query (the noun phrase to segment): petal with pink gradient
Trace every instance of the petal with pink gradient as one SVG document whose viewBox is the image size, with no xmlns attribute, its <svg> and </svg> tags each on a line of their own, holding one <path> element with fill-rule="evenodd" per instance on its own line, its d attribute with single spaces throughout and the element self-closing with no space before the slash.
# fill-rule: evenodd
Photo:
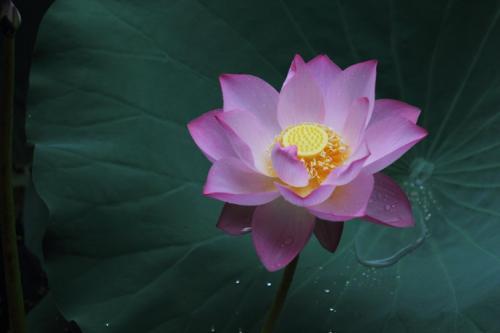
<svg viewBox="0 0 500 333">
<path fill-rule="evenodd" d="M 374 175 L 375 182 L 374 189 L 367 208 L 365 218 L 372 222 L 399 228 L 404 228 L 414 226 L 414 221 L 410 203 L 406 195 L 396 182 L 389 177 L 381 173 L 378 173 Z"/>
<path fill-rule="evenodd" d="M 220 76 L 219 80 L 222 89 L 224 106 L 224 111 L 239 110 L 248 111 L 253 113 L 263 126 L 267 127 L 269 131 L 278 134 L 280 130 L 277 119 L 277 107 L 279 94 L 270 84 L 255 76 L 243 74 L 225 74 Z"/>
<path fill-rule="evenodd" d="M 237 157 L 237 155 L 228 139 L 224 133 L 220 123 L 216 120 L 216 115 L 222 113 L 222 110 L 214 110 L 204 114 L 193 120 L 188 125 L 188 129 L 194 141 L 208 159 L 212 162 L 227 157 Z"/>
<path fill-rule="evenodd" d="M 309 211 L 316 216 L 322 219 L 330 221 L 346 221 L 355 218 L 364 216 L 365 214 L 369 199 L 373 189 L 374 182 L 373 175 L 362 172 L 351 182 L 343 186 L 336 187 L 332 195 L 324 202 L 316 206 L 308 207 Z"/>
<path fill-rule="evenodd" d="M 322 91 L 323 96 L 326 97 L 327 92 L 329 88 L 335 77 L 343 71 L 334 63 L 333 63 L 329 57 L 325 55 L 319 55 L 307 62 L 306 66 L 309 71 L 319 86 Z"/>
<path fill-rule="evenodd" d="M 275 271 L 284 267 L 296 257 L 304 247 L 309 239 L 313 231 L 315 223 L 315 217 L 305 209 L 292 205 L 281 199 L 279 199 L 265 205 L 259 206 L 255 209 L 252 220 L 252 237 L 255 248 L 259 258 L 266 268 L 270 271 Z"/>
<path fill-rule="evenodd" d="M 352 181 L 363 169 L 365 162 L 369 158 L 370 154 L 366 144 L 363 141 L 358 147 L 358 149 L 345 161 L 344 165 L 338 167 L 333 170 L 324 181 L 323 184 L 335 185 L 336 186 L 344 185 Z"/>
<path fill-rule="evenodd" d="M 276 189 L 273 183 L 273 179 L 264 175 L 258 173 L 246 166 L 241 160 L 234 158 L 226 158 L 218 160 L 214 163 L 209 171 L 206 183 L 203 191 L 204 195 L 227 202 L 235 204 L 248 206 L 265 204 L 273 200 L 279 196 L 279 192 Z"/>
<path fill-rule="evenodd" d="M 282 89 L 296 73 L 298 67 L 305 65 L 305 63 L 302 57 L 298 54 L 296 54 L 293 59 L 289 68 L 289 70 L 287 74 L 287 76 L 282 86 Z"/>
<path fill-rule="evenodd" d="M 217 118 L 221 123 L 225 130 L 225 132 L 233 146 L 234 150 L 237 152 L 241 159 L 245 161 L 248 165 L 253 166 L 262 173 L 269 175 L 268 162 L 269 164 L 269 154 L 268 150 L 274 139 L 273 134 L 263 127 L 255 116 L 251 112 L 237 110 L 227 111 L 217 114 Z"/>
<path fill-rule="evenodd" d="M 255 206 L 243 206 L 226 203 L 223 208 L 220 215 L 217 225 L 218 228 L 231 235 L 240 235 L 251 231 L 251 222 Z"/>
<path fill-rule="evenodd" d="M 369 113 L 367 119 L 371 118 L 371 113 L 373 109 L 375 92 L 375 85 L 377 61 L 372 60 L 353 65 L 349 67 L 336 76 L 329 89 L 325 101 L 325 119 L 324 123 L 335 131 L 340 132 L 344 128 L 353 101 L 361 97 L 366 97 L 369 101 Z"/>
<path fill-rule="evenodd" d="M 369 113 L 369 99 L 365 97 L 361 97 L 354 100 L 351 106 L 351 108 L 346 120 L 344 127 L 341 132 L 342 137 L 352 150 L 356 150 L 359 144 L 363 139 Z"/>
<path fill-rule="evenodd" d="M 383 119 L 397 116 L 402 117 L 407 119 L 413 123 L 416 124 L 421 111 L 416 107 L 398 100 L 388 99 L 379 99 L 375 101 L 373 113 L 371 118 L 370 123 L 374 123 L 378 121 Z"/>
<path fill-rule="evenodd" d="M 388 117 L 369 125 L 364 136 L 371 154 L 365 163 L 364 170 L 372 173 L 376 173 L 391 164 L 427 135 L 427 131 L 411 122 L 407 119 L 400 117 Z"/>
<path fill-rule="evenodd" d="M 334 190 L 335 186 L 327 184 L 328 185 L 321 185 L 305 196 L 300 195 L 295 191 L 287 186 L 281 184 L 276 181 L 275 185 L 285 200 L 295 205 L 303 207 L 315 206 L 321 203 L 330 197 Z"/>
<path fill-rule="evenodd" d="M 342 71 L 337 65 L 332 62 L 328 56 L 324 55 L 319 55 L 314 58 L 305 64 L 306 67 L 311 75 L 318 85 L 321 90 L 324 98 L 326 95 L 329 87 L 331 83 L 336 76 L 342 72 Z M 295 74 L 297 67 L 303 65 L 304 62 L 300 56 L 296 55 L 293 60 L 283 86 L 287 84 L 287 83 Z"/>
<path fill-rule="evenodd" d="M 278 121 L 281 127 L 284 128 L 305 122 L 309 122 L 322 123 L 324 118 L 324 106 L 322 94 L 320 89 L 307 69 L 303 66 L 297 66 L 297 70 L 295 74 L 287 83 L 283 88 L 280 93 L 278 105 Z"/>
<path fill-rule="evenodd" d="M 271 155 L 272 165 L 274 170 L 280 179 L 291 186 L 300 187 L 306 186 L 309 181 L 309 174 L 304 164 L 297 158 L 297 147 L 295 146 L 282 147 L 278 142 L 274 147 Z"/>
<path fill-rule="evenodd" d="M 344 223 L 342 222 L 334 222 L 317 219 L 315 226 L 314 233 L 316 237 L 322 246 L 328 251 L 333 252 L 337 249 L 339 243 L 342 235 Z"/>
</svg>

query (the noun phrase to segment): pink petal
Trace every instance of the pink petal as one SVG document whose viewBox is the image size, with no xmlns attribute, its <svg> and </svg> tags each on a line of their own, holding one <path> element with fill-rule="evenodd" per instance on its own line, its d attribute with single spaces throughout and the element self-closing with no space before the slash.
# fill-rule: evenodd
<svg viewBox="0 0 500 333">
<path fill-rule="evenodd" d="M 296 73 L 298 67 L 306 65 L 302 57 L 298 54 L 296 54 L 293 59 L 288 71 L 287 76 L 282 86 L 282 89 Z"/>
<path fill-rule="evenodd" d="M 303 66 L 298 66 L 297 71 L 293 77 L 289 80 L 280 93 L 278 105 L 278 121 L 281 127 L 284 128 L 304 122 L 311 122 L 322 123 L 324 118 L 324 107 L 322 94 L 320 89 L 307 69 Z"/>
<path fill-rule="evenodd" d="M 275 134 L 279 134 L 280 130 L 277 119 L 277 107 L 279 94 L 271 85 L 259 78 L 251 75 L 235 74 L 225 74 L 219 77 L 223 95 L 224 107 L 224 111 L 239 110 L 252 112 L 260 122 L 264 126 L 271 132 Z"/>
<path fill-rule="evenodd" d="M 294 206 L 280 199 L 278 199 L 268 204 L 257 207 L 253 215 L 252 224 L 252 238 L 257 254 L 264 265 L 269 271 L 275 271 L 281 269 L 293 260 L 304 247 L 311 235 L 314 228 L 315 218 L 304 209 L 299 207 Z"/>
<path fill-rule="evenodd" d="M 270 172 L 269 167 L 270 156 L 269 149 L 273 143 L 274 137 L 267 129 L 263 127 L 252 113 L 239 110 L 227 111 L 217 114 L 217 118 L 225 129 L 225 132 L 239 157 L 250 166 L 254 167 L 262 173 L 269 175 Z"/>
<path fill-rule="evenodd" d="M 223 208 L 217 224 L 217 227 L 231 235 L 240 235 L 251 231 L 251 222 L 255 206 L 243 206 L 226 203 Z"/>
<path fill-rule="evenodd" d="M 280 179 L 291 186 L 300 187 L 308 186 L 309 178 L 309 174 L 304 164 L 297 157 L 297 146 L 290 146 L 283 148 L 278 142 L 273 148 L 271 157 L 273 168 Z"/>
<path fill-rule="evenodd" d="M 318 85 L 321 90 L 324 97 L 326 96 L 328 89 L 336 75 L 340 74 L 342 71 L 337 65 L 332 62 L 328 56 L 324 55 L 319 55 L 305 64 L 306 67 Z M 283 85 L 284 86 L 295 74 L 298 66 L 304 65 L 303 59 L 298 55 L 296 55 L 291 65 L 286 79 Z"/>
<path fill-rule="evenodd" d="M 365 218 L 372 222 L 400 228 L 410 227 L 414 225 L 414 221 L 410 203 L 406 195 L 396 182 L 395 182 L 389 177 L 381 173 L 374 174 L 375 182 L 374 189 L 367 208 Z"/>
<path fill-rule="evenodd" d="M 352 104 L 355 99 L 362 97 L 368 98 L 369 102 L 369 114 L 367 118 L 370 119 L 374 103 L 375 88 L 376 70 L 377 62 L 373 60 L 356 64 L 349 67 L 340 74 L 335 77 L 328 91 L 325 103 L 325 124 L 335 131 L 340 132 L 344 127 Z"/>
<path fill-rule="evenodd" d="M 349 113 L 347 118 L 343 129 L 341 133 L 342 137 L 346 142 L 349 146 L 353 150 L 357 149 L 358 145 L 362 140 L 364 135 L 365 130 L 369 113 L 369 102 L 368 98 L 364 97 L 360 97 L 353 102 Z"/>
<path fill-rule="evenodd" d="M 367 159 L 369 158 L 370 154 L 366 144 L 363 141 L 358 147 L 358 149 L 346 160 L 344 165 L 336 168 L 330 173 L 323 183 L 323 184 L 336 185 L 334 186 L 344 185 L 352 181 L 362 171 Z"/>
<path fill-rule="evenodd" d="M 316 237 L 324 248 L 333 253 L 336 250 L 341 239 L 344 223 L 342 222 L 334 222 L 317 219 L 314 231 Z"/>
<path fill-rule="evenodd" d="M 275 189 L 272 178 L 260 174 L 251 169 L 240 160 L 235 158 L 227 158 L 218 160 L 214 163 L 209 171 L 206 183 L 203 190 L 204 195 L 226 202 L 247 206 L 264 204 L 273 200 L 279 196 L 279 192 Z"/>
<path fill-rule="evenodd" d="M 364 216 L 365 214 L 369 199 L 373 189 L 374 180 L 371 174 L 362 172 L 351 182 L 343 186 L 336 187 L 331 197 L 319 205 L 308 208 L 311 213 L 322 219 L 332 221 L 344 221 Z"/>
<path fill-rule="evenodd" d="M 342 72 L 342 71 L 337 65 L 332 62 L 328 56 L 324 55 L 319 55 L 307 62 L 306 66 L 313 77 L 316 81 L 322 91 L 324 97 L 326 97 L 327 93 L 332 82 L 334 78 Z"/>
<path fill-rule="evenodd" d="M 416 124 L 416 123 L 421 112 L 419 108 L 397 100 L 387 99 L 379 99 L 375 101 L 373 113 L 370 122 L 373 123 L 380 120 L 396 116 L 399 116 L 407 119 L 413 123 Z"/>
<path fill-rule="evenodd" d="M 421 140 L 427 135 L 427 131 L 421 128 L 404 118 L 400 117 L 388 117 L 369 125 L 364 136 L 371 154 L 365 164 L 364 170 L 375 173 L 383 169 L 395 161 L 413 146 Z"/>
<path fill-rule="evenodd" d="M 204 114 L 193 120 L 188 125 L 188 129 L 193 139 L 198 146 L 209 160 L 213 162 L 219 159 L 227 157 L 235 157 L 237 156 L 223 131 L 222 127 L 216 119 L 216 115 L 223 112 L 220 110 L 214 110 Z"/>
<path fill-rule="evenodd" d="M 327 184 L 328 185 L 322 185 L 315 189 L 305 197 L 301 196 L 287 186 L 281 184 L 276 182 L 275 185 L 285 200 L 297 206 L 306 207 L 318 205 L 330 197 L 334 190 L 335 186 Z"/>
</svg>

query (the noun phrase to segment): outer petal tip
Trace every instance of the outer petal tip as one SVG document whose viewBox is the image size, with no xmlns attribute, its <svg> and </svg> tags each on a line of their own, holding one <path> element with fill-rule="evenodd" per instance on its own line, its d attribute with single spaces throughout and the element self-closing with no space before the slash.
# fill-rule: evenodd
<svg viewBox="0 0 500 333">
<path fill-rule="evenodd" d="M 217 225 L 218 228 L 222 230 L 226 233 L 232 235 L 240 235 L 251 231 L 251 221 L 255 206 L 242 206 L 226 203 L 223 208 L 220 215 Z"/>
<path fill-rule="evenodd" d="M 304 247 L 309 239 L 314 228 L 315 222 L 314 216 L 310 215 L 305 209 L 291 205 L 283 200 L 278 199 L 268 204 L 257 207 L 253 215 L 252 222 L 252 239 L 258 256 L 268 271 L 275 271 L 281 269 L 291 262 Z"/>
<path fill-rule="evenodd" d="M 414 219 L 412 214 L 411 205 L 406 195 L 396 182 L 389 177 L 381 173 L 374 174 L 375 184 L 374 189 L 368 205 L 365 218 L 372 222 L 399 228 L 403 228 L 412 227 L 414 224 Z M 380 198 L 385 198 L 384 200 L 380 200 Z"/>
<path fill-rule="evenodd" d="M 224 89 L 225 82 L 229 80 L 234 76 L 238 74 L 222 73 L 224 74 L 220 74 L 218 78 L 219 82 L 220 86 L 221 84 L 222 89 Z"/>
<path fill-rule="evenodd" d="M 235 158 L 227 158 L 216 161 L 210 169 L 203 190 L 203 194 L 209 197 L 233 204 L 248 206 L 252 206 L 264 204 L 273 200 L 279 196 L 279 192 L 275 188 L 271 178 L 258 173 L 246 166 L 242 161 Z"/>
<path fill-rule="evenodd" d="M 294 57 L 292 64 L 297 65 L 301 65 L 305 64 L 305 62 L 301 55 L 299 54 L 295 54 Z"/>
<path fill-rule="evenodd" d="M 340 242 L 343 230 L 344 222 L 330 222 L 319 219 L 315 221 L 316 223 L 314 232 L 316 237 L 322 246 L 328 251 L 333 252 L 337 249 L 338 245 Z"/>
<path fill-rule="evenodd" d="M 220 110 L 212 110 L 190 121 L 187 126 L 189 132 L 194 141 L 208 159 L 213 162 L 224 157 L 236 157 L 236 154 L 233 149 L 231 144 L 223 132 L 220 124 L 217 119 L 217 115 L 223 112 Z"/>
</svg>

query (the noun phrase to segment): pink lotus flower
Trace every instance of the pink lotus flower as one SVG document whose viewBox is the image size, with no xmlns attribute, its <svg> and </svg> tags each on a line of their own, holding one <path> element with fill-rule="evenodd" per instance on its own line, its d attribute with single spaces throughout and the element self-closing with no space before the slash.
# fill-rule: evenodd
<svg viewBox="0 0 500 333">
<path fill-rule="evenodd" d="M 359 63 L 342 70 L 326 56 L 321 55 L 306 63 L 297 55 L 293 61 L 280 93 L 260 78 L 251 75 L 227 74 L 220 76 L 224 104 L 222 109 L 211 111 L 190 122 L 188 128 L 195 142 L 213 164 L 204 187 L 204 195 L 226 202 L 217 226 L 229 234 L 238 235 L 251 231 L 254 245 L 259 258 L 268 270 L 275 271 L 287 265 L 303 248 L 313 232 L 326 249 L 334 252 L 339 241 L 344 221 L 358 218 L 393 227 L 408 227 L 414 224 L 410 204 L 405 194 L 393 180 L 378 172 L 392 163 L 428 134 L 415 124 L 421 110 L 403 102 L 387 99 L 375 100 L 376 60 Z"/>
</svg>

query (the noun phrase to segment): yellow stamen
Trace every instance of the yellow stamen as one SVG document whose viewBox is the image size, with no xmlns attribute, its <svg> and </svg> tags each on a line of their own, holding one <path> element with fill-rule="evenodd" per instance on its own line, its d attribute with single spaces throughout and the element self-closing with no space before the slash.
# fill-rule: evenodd
<svg viewBox="0 0 500 333">
<path fill-rule="evenodd" d="M 310 182 L 307 188 L 301 189 L 307 192 L 319 186 L 324 179 L 328 176 L 333 169 L 343 164 L 349 155 L 349 148 L 342 140 L 340 136 L 327 127 L 323 125 L 315 123 L 302 123 L 288 128 L 282 131 L 276 139 L 276 143 L 284 147 L 293 145 L 297 146 L 297 153 L 298 157 L 304 164 L 307 169 L 310 176 Z"/>
</svg>

